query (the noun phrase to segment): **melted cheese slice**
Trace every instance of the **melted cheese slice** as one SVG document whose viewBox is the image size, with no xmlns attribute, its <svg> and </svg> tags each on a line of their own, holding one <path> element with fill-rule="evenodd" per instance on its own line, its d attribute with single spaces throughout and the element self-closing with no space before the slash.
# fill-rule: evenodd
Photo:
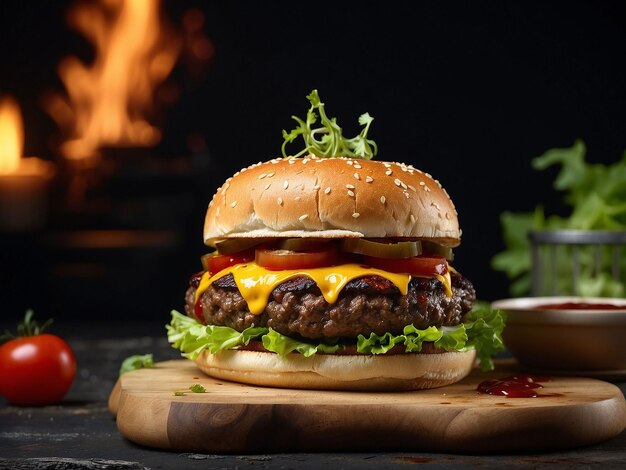
<svg viewBox="0 0 626 470">
<path fill-rule="evenodd" d="M 257 315 L 264 311 L 271 292 L 280 284 L 290 279 L 298 277 L 307 277 L 313 280 L 319 287 L 326 301 L 330 304 L 335 303 L 340 292 L 347 283 L 354 279 L 365 276 L 376 275 L 387 279 L 397 287 L 403 295 L 407 295 L 409 282 L 411 278 L 410 274 L 393 273 L 357 264 L 348 264 L 303 270 L 290 270 L 272 271 L 264 268 L 253 262 L 228 267 L 212 276 L 207 272 L 203 274 L 195 296 L 196 302 L 207 288 L 216 280 L 228 274 L 232 274 L 235 282 L 251 313 Z M 448 298 L 452 295 L 450 275 L 448 271 L 445 275 L 434 275 L 444 285 Z"/>
</svg>

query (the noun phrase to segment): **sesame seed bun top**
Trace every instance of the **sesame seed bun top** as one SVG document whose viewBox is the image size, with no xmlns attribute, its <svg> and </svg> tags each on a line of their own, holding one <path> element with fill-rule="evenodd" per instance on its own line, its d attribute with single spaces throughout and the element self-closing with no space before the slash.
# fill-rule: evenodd
<svg viewBox="0 0 626 470">
<path fill-rule="evenodd" d="M 350 238 L 403 238 L 430 239 L 449 246 L 456 246 L 461 242 L 457 213 L 450 198 L 439 182 L 433 179 L 430 175 L 405 164 L 379 161 L 341 158 L 320 158 L 309 156 L 304 158 L 278 159 L 253 165 L 238 172 L 218 189 L 208 207 L 204 228 L 204 239 L 206 244 L 213 246 L 216 241 L 228 238 L 279 237 Z"/>
</svg>

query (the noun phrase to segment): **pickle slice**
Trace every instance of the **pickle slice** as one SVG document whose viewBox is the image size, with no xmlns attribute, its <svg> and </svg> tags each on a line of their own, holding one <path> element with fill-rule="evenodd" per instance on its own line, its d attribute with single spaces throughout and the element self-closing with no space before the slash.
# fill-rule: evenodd
<svg viewBox="0 0 626 470">
<path fill-rule="evenodd" d="M 391 243 L 380 242 L 358 238 L 348 238 L 343 240 L 342 245 L 342 249 L 349 252 L 371 256 L 381 258 L 410 258 L 420 255 L 422 251 L 421 242 L 417 241 L 389 242 Z"/>
<path fill-rule="evenodd" d="M 248 249 L 265 242 L 269 240 L 268 238 L 235 238 L 231 239 L 227 239 L 221 240 L 215 243 L 215 245 L 219 254 L 227 255 L 237 253 Z"/>
<path fill-rule="evenodd" d="M 209 270 L 208 263 L 209 258 L 210 258 L 217 255 L 217 251 L 213 251 L 215 252 L 207 253 L 201 256 L 200 260 L 204 271 L 208 271 Z"/>
<path fill-rule="evenodd" d="M 279 244 L 279 249 L 298 252 L 305 251 L 321 251 L 326 250 L 329 248 L 331 241 L 317 238 L 286 238 L 288 239 L 281 240 Z"/>
<path fill-rule="evenodd" d="M 433 255 L 445 257 L 449 261 L 453 261 L 453 253 L 452 248 L 430 241 L 422 241 L 423 252 L 429 255 Z"/>
</svg>

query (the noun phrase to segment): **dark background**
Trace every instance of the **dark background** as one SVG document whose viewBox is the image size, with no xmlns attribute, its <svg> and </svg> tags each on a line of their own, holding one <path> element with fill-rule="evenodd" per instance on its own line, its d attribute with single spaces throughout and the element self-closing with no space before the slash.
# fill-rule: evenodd
<svg viewBox="0 0 626 470">
<path fill-rule="evenodd" d="M 42 317 L 55 316 L 58 321 L 85 318 L 100 320 L 129 318 L 167 321 L 169 309 L 180 308 L 188 276 L 199 268 L 198 256 L 204 252 L 201 235 L 204 207 L 219 184 L 242 166 L 280 155 L 281 129 L 293 127 L 290 115 L 304 116 L 308 105 L 305 95 L 317 87 L 330 115 L 336 116 L 348 135 L 357 133 L 356 117 L 366 111 L 376 118 L 370 134 L 379 144 L 379 160 L 405 161 L 439 178 L 455 201 L 463 230 L 463 244 L 457 249 L 455 266 L 474 282 L 481 298 L 489 300 L 508 296 L 506 278 L 490 269 L 490 258 L 503 248 L 499 216 L 504 210 L 527 211 L 544 202 L 548 213 L 564 211 L 551 185 L 556 171 L 535 172 L 529 161 L 549 148 L 570 146 L 577 137 L 586 140 L 590 162 L 612 163 L 626 150 L 626 3 L 615 1 L 352 2 L 170 1 L 163 5 L 172 24 L 180 24 L 183 11 L 199 7 L 206 16 L 204 31 L 215 47 L 215 56 L 200 78 L 191 79 L 179 67 L 169 80 L 180 88 L 180 97 L 162 113 L 163 141 L 149 152 L 161 161 L 180 156 L 200 159 L 199 170 L 181 175 L 118 179 L 105 186 L 97 197 L 112 201 L 105 217 L 74 216 L 54 207 L 44 230 L 27 233 L 3 233 L 0 260 L 0 313 L 3 323 L 16 321 L 26 307 L 35 307 Z M 63 90 L 55 70 L 61 58 L 74 54 L 89 62 L 93 49 L 64 23 L 69 2 L 0 2 L 0 92 L 14 95 L 22 106 L 26 131 L 26 154 L 58 159 L 52 141 L 58 130 L 40 104 L 45 90 Z M 52 235 L 71 229 L 111 228 L 166 229 L 175 232 L 177 241 L 166 247 L 84 251 L 58 248 Z M 103 270 L 72 271 L 67 264 L 85 262 L 90 266 L 99 265 Z M 133 218 L 118 216 L 129 208 L 134 208 Z"/>
</svg>

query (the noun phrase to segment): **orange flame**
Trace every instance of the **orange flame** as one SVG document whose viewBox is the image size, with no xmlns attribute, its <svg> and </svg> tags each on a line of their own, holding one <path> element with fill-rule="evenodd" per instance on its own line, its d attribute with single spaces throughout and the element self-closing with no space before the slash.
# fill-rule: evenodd
<svg viewBox="0 0 626 470">
<path fill-rule="evenodd" d="M 160 2 L 156 0 L 102 0 L 98 3 L 81 3 L 69 10 L 68 22 L 94 44 L 96 51 L 95 61 L 87 66 L 75 57 L 66 58 L 59 66 L 59 75 L 67 90 L 68 97 L 50 96 L 45 104 L 48 111 L 69 138 L 61 145 L 61 154 L 72 160 L 98 157 L 100 147 L 144 147 L 156 145 L 161 139 L 160 131 L 148 122 L 147 118 L 153 110 L 155 88 L 170 74 L 180 50 L 180 41 L 160 17 Z"/>
<path fill-rule="evenodd" d="M 0 174 L 14 173 L 18 168 L 23 150 L 24 140 L 24 133 L 21 112 L 18 104 L 13 98 L 7 97 L 0 101 Z"/>
<path fill-rule="evenodd" d="M 5 186 L 11 181 L 17 185 L 13 190 L 23 189 L 27 191 L 32 189 L 33 178 L 47 180 L 53 176 L 55 172 L 54 165 L 50 162 L 34 157 L 22 158 L 24 145 L 24 127 L 20 107 L 17 101 L 8 95 L 0 100 L 0 173 Z"/>
</svg>

